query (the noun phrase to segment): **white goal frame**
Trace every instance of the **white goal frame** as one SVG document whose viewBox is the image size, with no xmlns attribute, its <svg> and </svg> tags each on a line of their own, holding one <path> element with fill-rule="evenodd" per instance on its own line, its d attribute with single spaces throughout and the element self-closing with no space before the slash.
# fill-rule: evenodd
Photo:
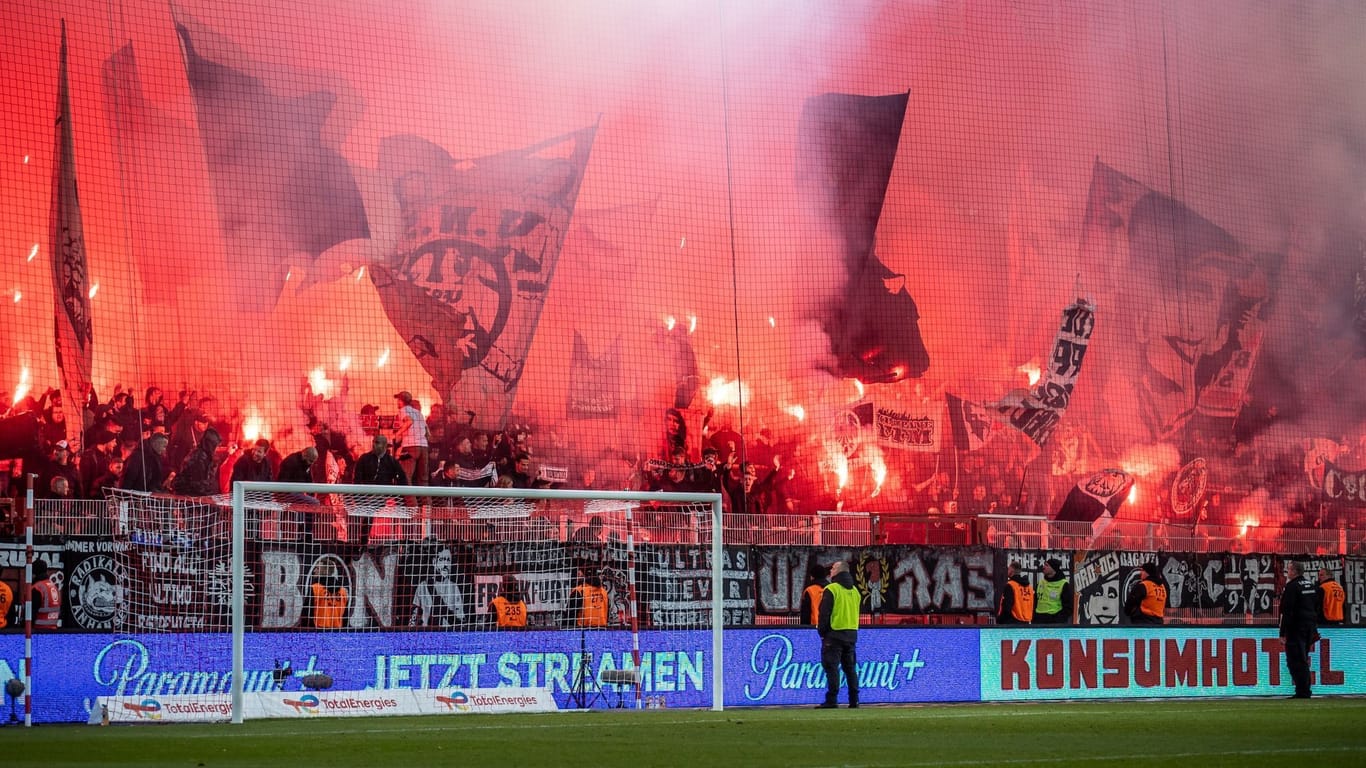
<svg viewBox="0 0 1366 768">
<path fill-rule="evenodd" d="M 231 542 L 231 642 L 232 646 L 231 723 L 240 725 L 244 719 L 244 639 L 246 627 L 245 604 L 246 498 L 252 493 L 360 495 L 395 498 L 417 496 L 436 499 L 467 498 L 518 500 L 592 500 L 677 503 L 709 506 L 711 510 L 711 643 L 712 685 L 711 710 L 720 711 L 724 709 L 723 588 L 723 533 L 722 498 L 719 493 L 700 493 L 446 487 L 264 482 L 233 482 L 231 494 L 232 525 Z M 634 547 L 634 541 L 628 538 L 628 547 Z"/>
</svg>

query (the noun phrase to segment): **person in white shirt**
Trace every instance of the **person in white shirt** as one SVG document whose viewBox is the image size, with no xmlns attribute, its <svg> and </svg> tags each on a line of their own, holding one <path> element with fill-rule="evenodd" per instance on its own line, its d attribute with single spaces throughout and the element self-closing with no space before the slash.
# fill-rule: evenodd
<svg viewBox="0 0 1366 768">
<path fill-rule="evenodd" d="M 401 451 L 401 455 L 405 455 L 413 460 L 413 468 L 410 474 L 411 485 L 427 485 L 429 481 L 428 459 L 429 451 L 427 425 L 424 417 L 409 391 L 401 391 L 395 395 L 398 408 L 398 415 L 393 432 L 393 436 Z"/>
</svg>

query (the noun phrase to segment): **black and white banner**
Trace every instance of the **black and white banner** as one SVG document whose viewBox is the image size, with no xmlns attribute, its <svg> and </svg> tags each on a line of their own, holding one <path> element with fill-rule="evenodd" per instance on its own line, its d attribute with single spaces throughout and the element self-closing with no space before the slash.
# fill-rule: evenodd
<svg viewBox="0 0 1366 768">
<path fill-rule="evenodd" d="M 705 626 L 709 624 L 714 589 L 719 587 L 713 583 L 711 548 L 678 545 L 642 547 L 636 562 L 638 589 L 643 607 L 642 626 L 661 628 Z M 755 608 L 755 583 L 750 566 L 751 550 L 747 547 L 724 547 L 721 584 L 724 619 L 727 625 L 754 624 Z"/>
<path fill-rule="evenodd" d="M 1278 595 L 1278 582 L 1279 558 L 1269 554 L 1224 554 L 1203 557 L 1200 578 L 1202 607 L 1220 609 L 1224 615 L 1266 615 L 1274 612 Z"/>
<path fill-rule="evenodd" d="M 1072 579 L 1078 605 L 1078 623 L 1084 625 L 1116 625 L 1122 623 L 1124 599 L 1129 590 L 1141 577 L 1140 566 L 1157 558 L 1156 553 L 1146 552 L 1112 551 L 1093 551 L 1087 553 L 1077 564 Z"/>
<path fill-rule="evenodd" d="M 125 597 L 127 578 L 122 555 L 128 546 L 123 542 L 92 540 L 70 540 L 64 544 L 65 581 L 63 587 L 63 625 L 74 629 L 110 631 L 125 626 L 129 607 Z"/>
<path fill-rule="evenodd" d="M 1366 557 L 1346 557 L 1343 561 L 1343 568 L 1340 581 L 1344 589 L 1346 600 L 1344 608 L 1344 623 L 1354 626 L 1366 626 Z"/>
<path fill-rule="evenodd" d="M 1366 507 L 1366 470 L 1347 471 L 1326 459 L 1323 463 L 1323 473 L 1321 489 L 1324 498 L 1340 504 L 1356 507 Z"/>
<path fill-rule="evenodd" d="M 996 405 L 997 412 L 1013 427 L 1019 430 L 1040 446 L 1044 445 L 1058 425 L 1070 402 L 1095 325 L 1094 305 L 1085 299 L 1079 298 L 1062 311 L 1062 321 L 1055 339 L 1043 377 L 1037 387 L 1028 391 L 1023 390 L 1010 393 Z"/>
<path fill-rule="evenodd" d="M 766 615 L 797 616 L 808 567 L 814 563 L 826 567 L 840 558 L 849 562 L 855 583 L 861 594 L 863 613 L 875 614 L 979 613 L 992 610 L 995 599 L 993 553 L 986 547 L 887 546 L 883 547 L 848 549 L 766 547 L 755 549 L 755 577 L 758 583 L 758 613 Z"/>
<path fill-rule="evenodd" d="M 725 546 L 720 585 L 713 582 L 710 547 L 695 545 L 640 545 L 635 549 L 634 582 L 626 544 L 610 538 L 605 543 L 416 541 L 365 549 L 344 544 L 257 543 L 248 547 L 245 590 L 248 625 L 259 630 L 311 629 L 311 585 L 327 576 L 346 593 L 342 629 L 489 629 L 495 624 L 488 605 L 498 593 L 514 585 L 527 603 L 529 627 L 550 629 L 572 626 L 571 592 L 584 578 L 597 577 L 609 594 L 609 625 L 630 627 L 635 586 L 641 630 L 708 626 L 713 595 L 720 591 L 725 626 L 746 626 L 774 619 L 797 621 L 808 568 L 846 560 L 862 600 L 861 611 L 870 617 L 994 613 L 1009 563 L 1036 584 L 1048 559 L 1060 561 L 1075 590 L 1080 625 L 1124 624 L 1122 606 L 1144 563 L 1156 562 L 1168 586 L 1168 617 L 1180 620 L 1248 615 L 1274 620 L 1287 556 L 1264 554 L 1212 554 L 1129 551 L 1003 550 L 971 546 L 795 547 Z M 63 598 L 62 630 L 100 632 L 223 632 L 229 629 L 231 582 L 227 547 L 204 551 L 177 542 L 72 540 L 36 544 L 35 556 L 46 563 Z M 1325 567 L 1346 591 L 1345 624 L 1366 626 L 1366 557 L 1306 556 L 1293 558 L 1312 576 Z M 0 544 L 0 577 L 18 596 L 25 561 L 22 543 Z"/>
<path fill-rule="evenodd" d="M 937 401 L 933 405 L 913 406 L 908 408 L 877 405 L 874 415 L 874 425 L 879 445 L 897 449 L 930 452 L 938 452 L 942 446 L 941 427 L 943 419 L 943 405 Z"/>
</svg>

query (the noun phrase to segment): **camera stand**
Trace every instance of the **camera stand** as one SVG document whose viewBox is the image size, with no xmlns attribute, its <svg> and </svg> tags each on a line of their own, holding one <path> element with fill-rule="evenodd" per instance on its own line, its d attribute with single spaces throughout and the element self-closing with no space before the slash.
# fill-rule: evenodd
<svg viewBox="0 0 1366 768">
<path fill-rule="evenodd" d="M 24 682 L 17 678 L 12 678 L 4 685 L 4 693 L 9 698 L 10 704 L 9 725 L 18 725 L 23 720 L 16 714 L 16 700 L 20 697 L 24 695 L 25 687 Z"/>
<path fill-rule="evenodd" d="M 586 629 L 580 627 L 580 644 L 579 661 L 575 675 L 574 683 L 568 701 L 576 709 L 590 709 L 602 697 L 603 693 L 592 670 L 592 659 L 586 648 Z"/>
</svg>

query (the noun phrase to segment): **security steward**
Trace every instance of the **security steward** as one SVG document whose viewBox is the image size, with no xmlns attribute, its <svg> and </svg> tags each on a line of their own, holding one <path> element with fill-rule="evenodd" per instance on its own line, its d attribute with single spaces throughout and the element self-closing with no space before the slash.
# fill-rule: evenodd
<svg viewBox="0 0 1366 768">
<path fill-rule="evenodd" d="M 13 602 L 13 591 L 6 582 L 0 580 L 0 629 L 4 629 L 8 626 L 9 616 L 9 612 Z"/>
<path fill-rule="evenodd" d="M 808 569 L 808 584 L 804 589 L 800 604 L 799 615 L 804 625 L 813 627 L 819 625 L 819 610 L 827 582 L 828 569 L 814 562 Z"/>
<path fill-rule="evenodd" d="M 1009 563 L 1005 588 L 1002 593 L 997 618 L 997 625 L 1017 625 L 1030 624 L 1033 618 L 1035 597 L 1033 587 L 1019 571 L 1016 563 Z"/>
<path fill-rule="evenodd" d="M 582 582 L 571 591 L 569 603 L 569 615 L 573 621 L 573 625 L 580 628 L 600 628 L 608 625 L 608 594 L 602 585 L 599 576 L 589 575 L 584 578 Z"/>
<path fill-rule="evenodd" d="M 1280 637 L 1284 640 L 1286 665 L 1295 687 L 1295 693 L 1289 698 L 1306 699 L 1311 697 L 1308 654 L 1317 630 L 1316 624 L 1318 609 L 1317 591 L 1315 585 L 1303 577 L 1302 565 L 1291 560 L 1286 567 L 1286 583 L 1281 599 L 1279 611 Z"/>
<path fill-rule="evenodd" d="M 827 677 L 827 690 L 825 701 L 816 708 L 837 708 L 841 669 L 846 679 L 849 708 L 859 707 L 859 687 L 856 669 L 856 648 L 859 620 L 860 594 L 855 586 L 846 561 L 839 560 L 830 567 L 830 583 L 826 586 L 820 603 L 818 632 L 822 640 L 821 662 Z"/>
<path fill-rule="evenodd" d="M 516 580 L 510 577 L 504 581 L 499 594 L 491 601 L 489 610 L 494 616 L 497 629 L 521 630 L 527 627 L 527 606 Z"/>
<path fill-rule="evenodd" d="M 1168 597 L 1168 588 L 1156 562 L 1151 561 L 1141 566 L 1142 578 L 1130 591 L 1125 602 L 1124 609 L 1133 624 L 1151 624 L 1160 625 L 1164 623 L 1165 609 Z"/>
<path fill-rule="evenodd" d="M 1034 606 L 1033 624 L 1071 624 L 1074 611 L 1074 590 L 1060 560 L 1055 558 L 1049 558 L 1043 566 L 1043 579 L 1035 590 L 1036 601 Z"/>
<path fill-rule="evenodd" d="M 311 612 L 313 627 L 320 629 L 341 629 L 349 598 L 348 590 L 343 586 L 332 563 L 326 561 L 321 567 L 319 575 L 311 585 Z"/>
<path fill-rule="evenodd" d="M 31 591 L 31 606 L 34 628 L 43 631 L 57 630 L 60 626 L 61 602 L 61 592 L 51 579 L 48 564 L 42 560 L 35 560 L 32 565 L 32 573 L 34 581 Z"/>
<path fill-rule="evenodd" d="M 1343 623 L 1344 617 L 1345 592 L 1342 586 L 1334 580 L 1331 572 L 1326 568 L 1321 568 L 1318 572 L 1318 583 L 1316 589 L 1318 596 L 1318 625 L 1339 625 Z"/>
</svg>

